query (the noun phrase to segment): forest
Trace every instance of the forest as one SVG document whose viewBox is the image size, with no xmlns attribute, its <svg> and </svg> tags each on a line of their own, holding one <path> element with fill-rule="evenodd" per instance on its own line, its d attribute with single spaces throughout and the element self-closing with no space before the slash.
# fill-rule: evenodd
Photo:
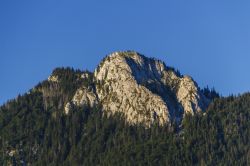
<svg viewBox="0 0 250 166">
<path fill-rule="evenodd" d="M 58 86 L 53 83 L 49 83 L 45 81 L 39 84 L 29 92 L 10 101 L 0 107 L 0 165 L 92 165 L 183 165 L 207 165 L 211 166 L 218 165 L 250 165 L 250 94 L 248 93 L 239 96 L 219 97 L 213 89 L 210 94 L 208 88 L 203 91 L 213 99 L 206 112 L 191 116 L 189 115 L 185 116 L 181 125 L 161 126 L 154 124 L 149 128 L 139 124 L 133 126 L 126 123 L 122 115 L 107 116 L 101 110 L 101 105 L 94 108 L 84 107 L 75 108 L 67 115 L 63 114 L 62 105 L 73 95 L 72 91 L 83 84 L 91 85 L 91 81 L 87 79 L 81 82 L 75 82 L 67 84 L 80 74 L 68 68 L 62 71 L 58 69 L 54 71 L 58 73 L 64 72 L 62 84 Z M 48 93 L 51 88 L 55 89 L 52 95 Z"/>
</svg>

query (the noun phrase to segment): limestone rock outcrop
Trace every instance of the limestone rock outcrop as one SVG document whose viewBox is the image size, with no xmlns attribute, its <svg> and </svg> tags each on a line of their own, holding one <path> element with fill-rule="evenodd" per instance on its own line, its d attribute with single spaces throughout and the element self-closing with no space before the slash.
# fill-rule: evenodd
<svg viewBox="0 0 250 166">
<path fill-rule="evenodd" d="M 209 103 L 209 102 L 199 89 L 199 88 L 195 81 L 189 76 L 183 76 L 172 68 L 166 66 L 164 62 L 153 58 L 149 58 L 132 51 L 125 52 L 116 52 L 109 55 L 102 61 L 94 71 L 93 82 L 93 87 L 82 87 L 77 90 L 71 102 L 72 103 L 77 106 L 86 105 L 92 107 L 98 104 L 102 106 L 103 111 L 109 115 L 117 113 L 122 113 L 129 124 L 136 124 L 141 123 L 149 126 L 153 123 L 158 123 L 161 125 L 167 125 L 172 123 L 170 122 L 181 122 L 182 118 L 187 114 L 193 114 L 204 111 Z M 66 105 L 65 113 L 69 111 L 70 105 Z M 88 74 L 83 74 L 81 78 L 87 78 Z"/>
</svg>

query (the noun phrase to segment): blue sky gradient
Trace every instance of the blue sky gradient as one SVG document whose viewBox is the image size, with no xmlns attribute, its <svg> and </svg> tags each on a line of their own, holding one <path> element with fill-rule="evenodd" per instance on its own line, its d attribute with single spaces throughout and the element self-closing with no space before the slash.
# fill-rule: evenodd
<svg viewBox="0 0 250 166">
<path fill-rule="evenodd" d="M 237 1 L 233 0 L 211 0 L 207 1 L 199 0 L 128 0 L 107 0 L 103 1 L 91 0 L 15 0 L 0 0 L 0 75 L 1 79 L 0 88 L 0 104 L 25 92 L 41 81 L 47 78 L 55 67 L 68 66 L 76 68 L 93 70 L 104 56 L 112 52 L 122 50 L 135 50 L 147 56 L 155 57 L 164 61 L 168 65 L 179 69 L 181 73 L 191 75 L 201 87 L 208 85 L 217 89 L 222 95 L 236 94 L 250 91 L 250 78 L 248 74 L 250 70 L 250 0 Z"/>
</svg>

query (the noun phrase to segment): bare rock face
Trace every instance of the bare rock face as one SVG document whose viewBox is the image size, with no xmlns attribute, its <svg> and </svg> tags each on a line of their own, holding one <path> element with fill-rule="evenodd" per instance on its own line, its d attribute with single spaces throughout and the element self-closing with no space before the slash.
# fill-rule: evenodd
<svg viewBox="0 0 250 166">
<path fill-rule="evenodd" d="M 75 105 L 87 105 L 91 107 L 94 107 L 98 102 L 96 94 L 93 92 L 94 91 L 85 87 L 81 87 L 83 88 L 78 89 L 72 100 Z"/>
<path fill-rule="evenodd" d="M 93 89 L 85 87 L 81 87 L 81 88 L 77 90 L 71 102 L 68 102 L 65 107 L 65 114 L 68 114 L 73 106 L 78 106 L 78 107 L 82 106 L 93 107 L 97 105 L 98 103 L 98 99 L 94 91 L 93 90 Z"/>
<path fill-rule="evenodd" d="M 58 77 L 53 75 L 52 75 L 48 77 L 48 81 L 53 82 L 58 82 Z"/>
<path fill-rule="evenodd" d="M 71 102 L 69 102 L 65 105 L 64 110 L 64 112 L 67 116 L 72 108 L 72 106 Z"/>
<path fill-rule="evenodd" d="M 109 114 L 113 114 L 117 112 L 120 112 L 124 114 L 128 122 L 132 124 L 142 123 L 148 126 L 157 121 L 161 125 L 169 124 L 172 121 L 180 121 L 185 114 L 189 113 L 193 114 L 201 111 L 205 109 L 208 101 L 205 98 L 199 91 L 197 84 L 188 76 L 182 76 L 171 68 L 166 67 L 162 61 L 146 57 L 135 52 L 115 52 L 104 59 L 95 71 L 94 76 L 97 83 L 96 88 L 96 92 L 104 110 Z"/>
<path fill-rule="evenodd" d="M 200 93 L 197 86 L 191 77 L 186 76 L 182 78 L 181 78 L 179 83 L 179 87 L 176 95 L 179 103 L 181 103 L 182 106 L 185 112 L 185 114 L 190 114 L 194 115 L 196 112 L 200 112 L 205 109 L 206 109 L 207 106 L 209 101 Z"/>
<path fill-rule="evenodd" d="M 136 79 L 133 75 L 133 72 L 126 59 L 126 55 L 122 53 L 114 53 L 107 57 L 107 58 L 99 67 L 94 73 L 97 83 L 97 93 L 100 100 L 102 104 L 104 110 L 109 114 L 113 114 L 117 112 L 125 113 L 124 114 L 129 123 L 133 124 L 138 123 L 143 123 L 149 125 L 157 119 L 160 124 L 166 124 L 169 120 L 169 115 L 167 106 L 159 95 L 153 93 L 145 87 L 137 83 Z M 131 58 L 138 64 L 143 63 L 143 58 L 134 54 L 131 54 Z"/>
<path fill-rule="evenodd" d="M 209 102 L 200 91 L 198 86 L 192 78 L 188 76 L 183 76 L 172 68 L 168 67 L 161 61 L 152 58 L 148 58 L 135 52 L 129 51 L 125 52 L 115 52 L 105 58 L 99 65 L 95 71 L 93 81 L 94 87 L 85 87 L 83 86 L 76 91 L 74 96 L 70 102 L 65 107 L 65 113 L 68 114 L 72 106 L 85 106 L 93 107 L 98 104 L 102 106 L 104 112 L 110 115 L 117 113 L 122 113 L 129 124 L 136 124 L 141 123 L 148 127 L 153 123 L 158 123 L 161 125 L 169 125 L 173 122 L 180 123 L 183 117 L 187 114 L 193 115 L 206 109 Z M 89 73 L 83 73 L 80 78 L 85 79 L 89 77 Z"/>
</svg>

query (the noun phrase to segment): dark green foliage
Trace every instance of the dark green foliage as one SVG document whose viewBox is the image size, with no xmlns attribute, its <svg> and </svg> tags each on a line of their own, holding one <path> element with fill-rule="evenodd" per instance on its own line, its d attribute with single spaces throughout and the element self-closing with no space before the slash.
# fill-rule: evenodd
<svg viewBox="0 0 250 166">
<path fill-rule="evenodd" d="M 217 93 L 219 92 L 215 92 L 217 91 L 213 88 L 211 90 L 208 86 L 201 90 L 201 91 L 205 96 L 206 97 L 211 100 L 213 100 L 220 97 L 221 96 Z"/>
<path fill-rule="evenodd" d="M 82 72 L 82 71 L 72 69 L 74 68 L 57 68 L 52 72 L 52 76 L 56 76 L 58 78 L 58 82 L 51 82 L 46 80 L 39 84 L 36 88 L 42 90 L 47 89 L 45 90 L 52 91 L 57 90 L 65 95 L 72 97 L 76 90 L 81 86 L 91 86 L 93 83 L 93 74 L 87 71 Z M 88 73 L 90 77 L 89 78 L 81 79 L 80 80 L 82 73 Z"/>
<path fill-rule="evenodd" d="M 16 100 L 9 103 L 4 106 L 0 108 L 0 142 L 1 140 L 0 149 L 1 156 L 0 159 L 0 165 L 4 165 L 8 163 L 6 162 L 13 159 L 6 153 L 10 153 L 13 150 L 15 150 L 15 155 L 17 160 L 22 160 L 26 159 L 28 161 L 32 162 L 36 160 L 36 156 L 33 152 L 37 151 L 38 145 L 42 143 L 44 134 L 46 127 L 47 122 L 48 114 L 43 108 L 43 102 L 41 93 L 33 93 L 29 95 L 26 94 L 22 97 L 18 97 Z"/>
<path fill-rule="evenodd" d="M 206 115 L 186 116 L 183 122 L 183 129 L 178 132 L 172 132 L 167 129 L 154 125 L 149 129 L 145 129 L 142 125 L 130 126 L 125 123 L 121 115 L 116 115 L 111 117 L 103 116 L 99 108 L 76 108 L 67 116 L 60 114 L 54 118 L 51 113 L 43 109 L 42 97 L 41 93 L 33 93 L 19 98 L 2 107 L 0 115 L 0 125 L 1 147 L 0 165 L 15 162 L 20 164 L 22 160 L 33 165 L 249 165 L 250 151 L 250 93 L 239 97 L 232 97 L 217 99 L 209 107 Z M 6 152 L 16 149 L 16 152 L 13 157 L 9 156 Z"/>
<path fill-rule="evenodd" d="M 174 126 L 174 131 L 170 130 L 166 127 L 159 127 L 156 123 L 148 129 L 141 125 L 131 126 L 127 124 L 122 116 L 118 114 L 113 116 L 108 117 L 102 113 L 101 108 L 73 108 L 68 115 L 63 114 L 63 105 L 71 99 L 75 90 L 80 86 L 93 87 L 93 78 L 88 78 L 80 82 L 76 81 L 82 72 L 67 68 L 65 69 L 57 69 L 52 73 L 58 76 L 60 82 L 52 82 L 46 81 L 38 85 L 31 93 L 20 96 L 16 99 L 9 102 L 0 108 L 0 165 L 22 165 L 22 163 L 33 165 L 126 165 L 226 165 L 250 165 L 250 94 L 246 94 L 238 97 L 231 96 L 226 98 L 220 98 L 216 95 L 212 95 L 213 102 L 209 107 L 206 114 L 200 114 L 193 116 L 186 116 L 183 121 L 181 128 Z M 204 90 L 203 93 L 206 95 L 216 93 Z"/>
<path fill-rule="evenodd" d="M 63 109 L 67 102 L 69 102 L 73 97 L 77 89 L 81 87 L 94 88 L 93 81 L 93 73 L 86 71 L 83 72 L 79 70 L 75 70 L 71 68 L 57 68 L 52 72 L 52 76 L 56 76 L 59 80 L 55 82 L 46 80 L 39 84 L 32 90 L 42 92 L 43 96 L 43 100 L 45 109 L 48 110 L 58 110 Z M 87 78 L 81 78 L 81 74 L 86 73 L 90 76 Z"/>
<path fill-rule="evenodd" d="M 197 115 L 193 117 L 186 117 L 184 124 L 185 127 L 183 132 L 184 142 L 193 158 L 193 162 L 196 163 L 202 162 L 208 165 L 249 165 L 250 159 L 250 115 L 250 94 L 246 94 L 238 97 L 231 96 L 226 98 L 216 99 L 209 107 L 205 116 L 201 115 Z"/>
</svg>

